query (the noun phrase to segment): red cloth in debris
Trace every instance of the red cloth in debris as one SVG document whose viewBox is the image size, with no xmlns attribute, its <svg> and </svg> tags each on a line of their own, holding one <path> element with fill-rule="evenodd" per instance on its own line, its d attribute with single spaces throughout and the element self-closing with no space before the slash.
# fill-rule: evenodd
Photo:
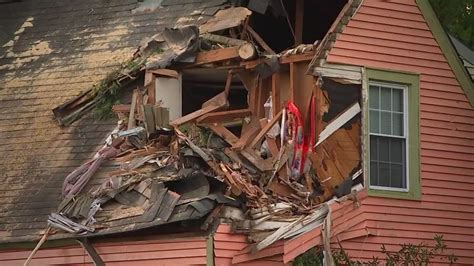
<svg viewBox="0 0 474 266">
<path fill-rule="evenodd" d="M 311 123 L 310 127 L 311 129 L 311 134 L 308 136 L 304 136 L 304 122 L 301 113 L 296 105 L 291 101 L 288 102 L 288 112 L 293 116 L 294 124 L 291 128 L 292 128 L 292 135 L 294 139 L 294 154 L 292 159 L 291 168 L 291 175 L 295 178 L 300 176 L 304 171 L 304 167 L 306 159 L 308 152 L 312 151 L 315 144 L 315 132 L 316 128 L 315 113 L 315 98 L 312 96 L 311 103 L 310 119 Z"/>
<path fill-rule="evenodd" d="M 65 179 L 63 184 L 62 193 L 63 197 L 72 196 L 76 195 L 81 191 L 101 165 L 105 160 L 115 156 L 121 151 L 111 146 L 107 146 L 98 151 L 99 155 L 97 158 L 90 160 L 79 167 L 69 174 Z"/>
</svg>

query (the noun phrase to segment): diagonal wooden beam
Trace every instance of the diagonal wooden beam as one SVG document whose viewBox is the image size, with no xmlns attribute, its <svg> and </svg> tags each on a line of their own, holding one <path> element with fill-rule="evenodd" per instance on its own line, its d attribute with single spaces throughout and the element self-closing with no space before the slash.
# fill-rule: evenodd
<svg viewBox="0 0 474 266">
<path fill-rule="evenodd" d="M 94 265 L 99 266 L 105 266 L 105 264 L 103 260 L 102 260 L 100 256 L 92 245 L 88 240 L 87 238 L 83 238 L 79 239 L 76 239 L 79 243 L 84 249 L 86 251 L 93 261 Z"/>
<path fill-rule="evenodd" d="M 262 140 L 262 139 L 275 124 L 281 119 L 282 115 L 282 111 L 280 111 L 277 115 L 272 118 L 269 123 L 268 122 L 262 130 L 261 130 L 247 148 L 251 148 L 250 149 L 254 147 L 258 142 Z"/>
</svg>

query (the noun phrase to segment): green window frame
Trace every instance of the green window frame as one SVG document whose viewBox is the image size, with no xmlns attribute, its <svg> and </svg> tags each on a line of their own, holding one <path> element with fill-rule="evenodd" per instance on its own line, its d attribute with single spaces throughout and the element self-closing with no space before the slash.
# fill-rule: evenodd
<svg viewBox="0 0 474 266">
<path fill-rule="evenodd" d="M 366 176 L 365 184 L 368 189 L 369 196 L 374 196 L 414 200 L 421 200 L 420 161 L 420 157 L 419 102 L 420 78 L 419 74 L 406 72 L 401 72 L 390 70 L 367 68 L 365 70 L 364 93 L 365 97 L 364 102 L 364 147 L 364 165 Z M 407 143 L 405 156 L 407 160 L 406 167 L 407 185 L 407 189 L 393 189 L 370 185 L 370 136 L 369 91 L 369 84 L 384 85 L 405 88 L 404 93 L 406 98 L 405 103 L 406 105 L 405 112 L 406 139 Z"/>
</svg>

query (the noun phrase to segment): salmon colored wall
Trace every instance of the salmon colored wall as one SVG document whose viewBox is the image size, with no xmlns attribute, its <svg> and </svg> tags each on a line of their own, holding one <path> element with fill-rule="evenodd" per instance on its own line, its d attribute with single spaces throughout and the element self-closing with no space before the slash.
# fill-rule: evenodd
<svg viewBox="0 0 474 266">
<path fill-rule="evenodd" d="M 417 243 L 424 241 L 430 243 L 435 234 L 443 234 L 452 253 L 460 258 L 459 262 L 473 264 L 474 260 L 474 111 L 431 32 L 414 0 L 365 0 L 362 6 L 337 40 L 328 57 L 328 62 L 350 64 L 421 73 L 420 108 L 422 202 L 370 197 L 363 201 L 361 211 L 366 217 L 367 228 L 377 232 L 377 236 L 371 236 L 344 241 L 344 247 L 350 251 L 353 256 L 360 258 L 371 258 L 383 243 L 394 250 L 399 244 L 408 242 Z"/>
<path fill-rule="evenodd" d="M 202 237 L 172 238 L 164 240 L 154 237 L 139 240 L 138 239 L 116 242 L 102 242 L 93 244 L 96 250 L 107 265 L 193 265 L 205 265 L 207 261 L 206 250 L 207 245 L 206 238 Z M 40 249 L 32 261 L 30 265 L 93 265 L 91 259 L 81 246 L 75 246 L 46 249 Z M 15 265 L 22 265 L 32 250 L 28 250 L 6 251 L 0 251 L 0 265 L 4 266 Z"/>
<path fill-rule="evenodd" d="M 247 241 L 247 235 L 232 233 L 230 224 L 220 224 L 214 236 L 214 245 L 215 265 L 218 266 L 237 265 L 248 266 L 254 265 L 255 266 L 270 266 L 285 265 L 283 262 L 283 257 L 281 253 L 275 254 L 272 256 L 265 256 L 269 254 L 265 254 L 260 257 L 251 257 L 250 250 L 251 246 Z M 239 263 L 232 263 L 233 259 Z"/>
</svg>

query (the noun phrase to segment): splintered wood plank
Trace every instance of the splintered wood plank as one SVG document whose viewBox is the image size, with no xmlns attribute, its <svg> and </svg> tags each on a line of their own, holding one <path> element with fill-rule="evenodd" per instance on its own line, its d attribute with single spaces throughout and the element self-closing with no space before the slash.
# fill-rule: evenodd
<svg viewBox="0 0 474 266">
<path fill-rule="evenodd" d="M 250 162 L 258 169 L 263 172 L 272 170 L 273 169 L 273 165 L 272 160 L 266 159 L 268 160 L 263 159 L 252 150 L 250 149 L 245 149 L 241 151 L 241 155 Z"/>
<path fill-rule="evenodd" d="M 130 129 L 134 128 L 136 126 L 135 113 L 136 106 L 137 102 L 137 99 L 139 92 L 138 88 L 133 91 L 131 105 L 130 110 L 128 122 L 128 127 L 126 128 Z"/>
<path fill-rule="evenodd" d="M 289 186 L 288 185 L 279 183 L 277 179 L 276 178 L 272 180 L 272 181 L 267 188 L 279 196 L 284 197 L 291 198 L 292 196 L 293 195 L 297 193 L 297 191 L 296 191 Z"/>
<path fill-rule="evenodd" d="M 201 38 L 209 40 L 215 42 L 231 46 L 239 46 L 247 42 L 244 41 L 239 39 L 231 38 L 219 35 L 207 33 L 201 35 Z"/>
<path fill-rule="evenodd" d="M 214 105 L 210 105 L 208 106 L 203 108 L 184 116 L 177 119 L 171 122 L 172 125 L 174 126 L 178 126 L 194 120 L 199 117 L 205 114 L 219 109 L 223 107 L 222 106 Z"/>
<path fill-rule="evenodd" d="M 277 144 L 276 139 L 268 136 L 266 136 L 266 141 L 267 139 L 268 146 L 273 158 L 277 158 L 279 153 L 278 145 Z"/>
<path fill-rule="evenodd" d="M 141 107 L 144 103 L 144 97 L 143 93 L 139 90 L 137 95 L 136 108 L 136 114 L 135 118 L 140 121 L 144 121 L 144 117 L 143 110 Z"/>
<path fill-rule="evenodd" d="M 179 74 L 176 70 L 168 69 L 150 69 L 152 70 L 147 70 L 147 73 L 152 73 L 155 75 L 164 76 L 173 78 L 177 79 L 179 78 Z"/>
<path fill-rule="evenodd" d="M 280 88 L 281 90 L 280 83 L 280 74 L 279 72 L 272 74 L 272 101 L 273 115 L 276 115 L 281 109 L 281 105 L 282 105 L 280 97 Z"/>
<path fill-rule="evenodd" d="M 224 48 L 213 50 L 203 52 L 199 52 L 196 56 L 196 58 L 195 63 L 192 65 L 195 66 L 223 61 L 232 59 L 237 58 L 239 58 L 239 47 L 230 47 L 228 48 Z"/>
<path fill-rule="evenodd" d="M 130 104 L 117 104 L 112 106 L 112 110 L 115 112 L 119 112 L 128 113 L 130 112 L 131 106 Z"/>
<path fill-rule="evenodd" d="M 145 73 L 144 84 L 144 85 L 147 91 L 148 99 L 146 103 L 151 104 L 155 104 L 156 102 L 156 91 L 155 89 L 156 85 L 156 81 L 155 83 L 156 78 L 154 74 L 152 72 L 148 71 Z"/>
<path fill-rule="evenodd" d="M 291 62 L 290 65 L 290 100 L 294 102 L 295 100 L 295 94 L 297 79 L 295 63 Z"/>
<path fill-rule="evenodd" d="M 227 99 L 229 95 L 230 89 L 232 82 L 233 75 L 233 71 L 228 71 L 227 75 L 226 82 L 224 90 L 225 98 Z"/>
<path fill-rule="evenodd" d="M 210 124 L 206 126 L 232 146 L 233 145 L 238 142 L 239 138 L 234 135 L 233 133 L 223 126 L 218 124 Z"/>
<path fill-rule="evenodd" d="M 159 127 L 165 128 L 169 127 L 169 109 L 155 105 L 154 108 L 155 125 Z"/>
<path fill-rule="evenodd" d="M 312 60 L 315 55 L 315 51 L 306 52 L 306 53 L 290 55 L 286 56 L 282 56 L 279 60 L 281 64 L 285 64 L 292 63 L 307 61 L 307 63 Z"/>
<path fill-rule="evenodd" d="M 154 77 L 153 73 L 148 70 L 145 72 L 144 81 L 144 85 L 145 87 L 154 80 L 155 77 Z"/>
<path fill-rule="evenodd" d="M 204 103 L 203 102 L 202 108 L 185 116 L 179 118 L 171 122 L 172 125 L 180 125 L 196 119 L 208 113 L 215 111 L 219 109 L 228 107 L 228 102 L 227 100 L 230 87 L 231 73 L 229 73 L 224 91 L 215 96 Z"/>
<path fill-rule="evenodd" d="M 276 139 L 268 136 L 269 135 L 265 135 L 265 138 L 267 142 L 269 151 L 270 151 L 271 155 L 273 158 L 277 158 L 279 151 L 276 141 Z M 265 126 L 268 122 L 266 118 L 264 118 L 260 120 L 260 125 L 263 129 Z"/>
<path fill-rule="evenodd" d="M 281 119 L 282 115 L 282 111 L 280 111 L 277 115 L 272 118 L 265 126 L 257 135 L 250 144 L 248 148 L 252 148 L 256 146 L 258 142 L 260 142 L 262 139 L 275 124 Z"/>
<path fill-rule="evenodd" d="M 236 150 L 241 150 L 245 148 L 252 140 L 258 133 L 261 128 L 256 118 L 252 118 L 250 122 L 243 125 L 242 130 L 241 136 L 239 140 L 236 144 L 231 147 Z"/>
<path fill-rule="evenodd" d="M 321 143 L 330 136 L 336 131 L 349 121 L 355 116 L 359 113 L 361 112 L 360 106 L 358 102 L 357 102 L 351 106 L 344 111 L 331 121 L 321 133 L 318 140 L 317 145 Z"/>
<path fill-rule="evenodd" d="M 328 104 L 326 96 L 322 90 L 320 86 L 316 85 L 314 89 L 314 92 L 316 104 L 316 115 L 315 113 L 316 121 L 316 126 L 315 131 L 316 141 L 317 143 L 319 141 L 319 137 L 322 131 L 324 126 L 325 126 L 323 122 L 323 116 L 329 109 L 329 104 Z"/>
<path fill-rule="evenodd" d="M 155 118 L 154 115 L 154 106 L 150 104 L 145 104 L 147 105 L 142 105 L 144 116 L 145 127 L 149 135 L 156 132 Z"/>
<path fill-rule="evenodd" d="M 196 120 L 198 124 L 220 123 L 229 122 L 237 119 L 241 119 L 245 117 L 253 115 L 252 114 L 252 112 L 248 109 L 240 109 L 238 110 L 222 111 L 209 113 L 202 116 Z"/>
</svg>

